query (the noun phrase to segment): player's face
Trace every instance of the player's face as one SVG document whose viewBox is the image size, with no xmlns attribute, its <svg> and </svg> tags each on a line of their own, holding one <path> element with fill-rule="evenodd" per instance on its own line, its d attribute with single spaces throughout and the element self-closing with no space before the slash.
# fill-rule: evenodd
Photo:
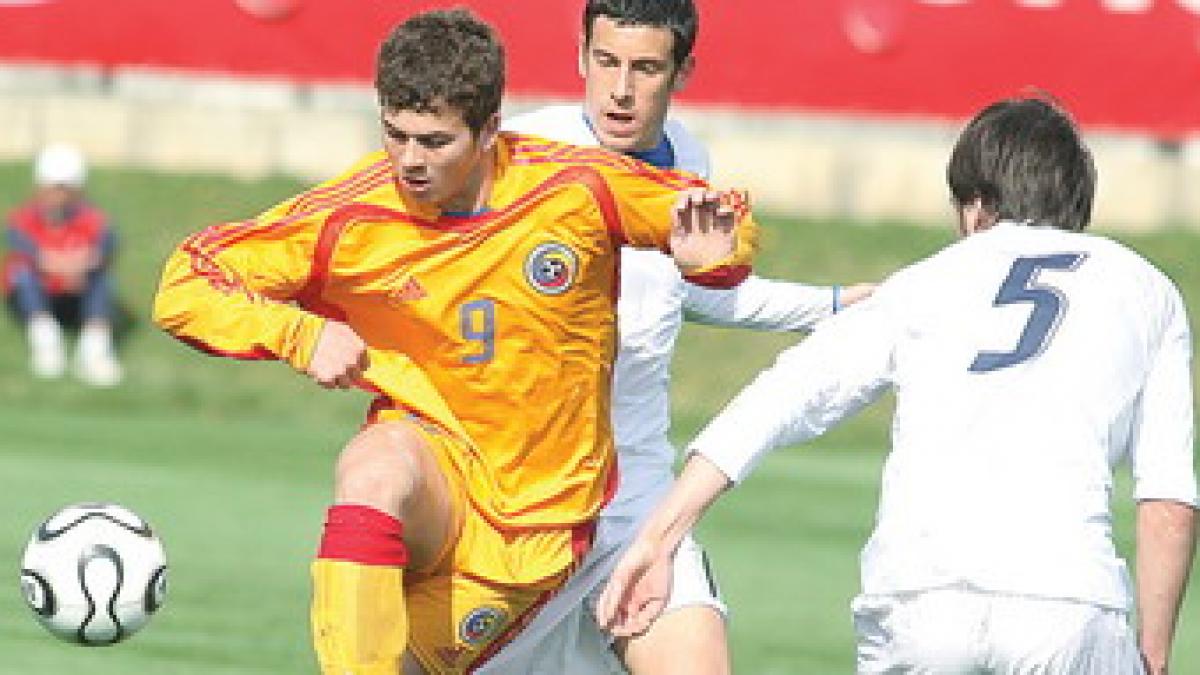
<svg viewBox="0 0 1200 675">
<path fill-rule="evenodd" d="M 409 110 L 385 111 L 381 117 L 385 149 L 395 169 L 399 186 L 410 199 L 451 211 L 475 211 L 484 206 L 487 198 L 483 191 L 491 160 L 490 153 L 499 123 L 498 115 L 487 122 L 478 134 L 474 133 L 458 111 L 442 106 L 435 112 L 420 112 Z"/>
<path fill-rule="evenodd" d="M 681 88 L 692 67 L 691 57 L 677 70 L 672 59 L 673 35 L 668 28 L 619 24 L 608 17 L 598 17 L 594 20 L 590 42 L 581 46 L 580 71 L 585 79 L 585 109 L 600 144 L 608 148 L 622 152 L 652 149 L 661 139 L 663 126 L 672 94 Z"/>
</svg>

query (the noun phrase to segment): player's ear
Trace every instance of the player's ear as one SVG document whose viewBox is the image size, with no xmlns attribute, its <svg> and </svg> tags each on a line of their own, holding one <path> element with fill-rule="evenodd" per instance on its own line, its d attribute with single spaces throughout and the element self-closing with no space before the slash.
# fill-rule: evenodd
<svg viewBox="0 0 1200 675">
<path fill-rule="evenodd" d="M 683 62 L 676 71 L 672 85 L 672 91 L 677 92 L 682 91 L 686 85 L 695 69 L 695 56 L 689 55 Z"/>
<path fill-rule="evenodd" d="M 478 145 L 482 150 L 487 151 L 491 149 L 495 143 L 501 124 L 501 117 L 499 113 L 493 113 L 484 123 L 481 127 L 478 136 Z"/>
<path fill-rule="evenodd" d="M 983 197 L 977 197 L 969 203 L 961 204 L 957 207 L 959 219 L 959 232 L 961 236 L 966 236 L 986 230 L 996 224 L 998 216 L 984 204 Z"/>
</svg>

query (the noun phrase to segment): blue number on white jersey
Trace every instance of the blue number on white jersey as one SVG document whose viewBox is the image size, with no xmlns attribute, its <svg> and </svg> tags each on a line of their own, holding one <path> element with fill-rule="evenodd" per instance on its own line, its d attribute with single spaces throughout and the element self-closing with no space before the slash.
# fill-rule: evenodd
<svg viewBox="0 0 1200 675">
<path fill-rule="evenodd" d="M 1037 283 L 1037 275 L 1044 269 L 1074 271 L 1087 255 L 1080 253 L 1062 253 L 1049 255 L 1017 258 L 1013 263 L 995 298 L 993 305 L 999 307 L 1010 304 L 1026 302 L 1033 304 L 1033 309 L 1015 348 L 1008 352 L 979 352 L 969 368 L 971 372 L 985 373 L 1016 365 L 1042 353 L 1052 337 L 1066 309 L 1067 300 L 1060 290 L 1050 285 Z"/>
</svg>

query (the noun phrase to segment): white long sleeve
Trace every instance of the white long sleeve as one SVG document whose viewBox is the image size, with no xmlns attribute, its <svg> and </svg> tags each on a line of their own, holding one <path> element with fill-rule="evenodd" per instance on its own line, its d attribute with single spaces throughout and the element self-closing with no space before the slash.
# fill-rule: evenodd
<svg viewBox="0 0 1200 675">
<path fill-rule="evenodd" d="M 783 352 L 774 365 L 762 373 L 709 424 L 689 446 L 690 452 L 698 452 L 711 461 L 733 481 L 740 482 L 767 452 L 780 447 L 802 443 L 822 434 L 876 399 L 891 382 L 894 321 L 888 319 L 890 294 L 883 289 L 873 298 L 826 321 L 805 341 Z"/>
<path fill-rule="evenodd" d="M 734 289 L 709 289 L 685 283 L 684 311 L 687 321 L 722 326 L 732 326 L 758 330 L 781 331 L 811 331 L 822 320 L 833 314 L 833 291 L 831 287 L 814 286 L 792 282 L 771 280 L 752 275 Z"/>
</svg>

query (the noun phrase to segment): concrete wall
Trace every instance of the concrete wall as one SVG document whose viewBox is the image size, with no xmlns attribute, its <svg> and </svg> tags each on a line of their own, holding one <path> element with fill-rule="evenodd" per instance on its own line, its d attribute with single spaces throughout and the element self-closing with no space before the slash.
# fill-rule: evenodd
<svg viewBox="0 0 1200 675">
<path fill-rule="evenodd" d="M 379 144 L 373 93 L 355 86 L 310 86 L 275 80 L 238 80 L 134 70 L 108 73 L 90 69 L 8 65 L 0 68 L 0 160 L 26 160 L 46 141 L 76 142 L 96 164 L 137 166 L 156 170 L 221 172 L 250 178 L 279 172 L 313 181 L 327 177 Z M 951 217 L 943 169 L 959 125 L 945 122 L 689 108 L 676 112 L 712 149 L 717 184 L 748 187 L 759 207 L 788 214 L 904 220 L 943 225 Z M 1200 229 L 1200 192 L 1186 189 L 1200 180 L 1200 142 L 1193 140 L 1171 146 L 1132 134 L 1090 133 L 1100 177 L 1095 219 L 1100 228 L 1147 229 L 1176 224 Z M 513 99 L 505 112 L 519 112 L 547 101 Z"/>
</svg>

